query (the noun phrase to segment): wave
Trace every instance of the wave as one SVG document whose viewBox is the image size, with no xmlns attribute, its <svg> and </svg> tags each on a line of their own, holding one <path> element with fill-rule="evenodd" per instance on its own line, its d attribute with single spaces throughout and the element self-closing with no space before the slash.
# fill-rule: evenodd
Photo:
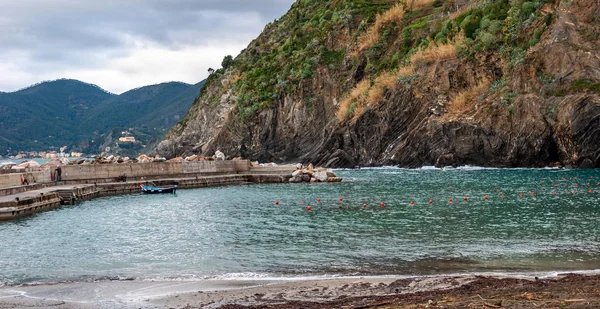
<svg viewBox="0 0 600 309">
<path fill-rule="evenodd" d="M 474 166 L 472 165 L 465 165 L 456 167 L 450 166 L 441 167 L 431 166 L 424 166 L 417 168 L 406 168 L 395 166 L 366 167 L 361 167 L 360 166 L 360 170 L 409 170 L 422 170 L 426 171 L 430 170 L 435 171 L 449 171 L 453 170 L 466 171 L 494 170 L 544 170 L 561 171 L 570 170 L 563 167 L 551 167 L 549 166 L 540 168 L 528 167 L 509 168 L 497 167 Z M 359 169 L 351 168 L 342 168 L 334 170 L 338 171 L 354 171 Z"/>
<path fill-rule="evenodd" d="M 8 282 L 0 282 L 0 288 L 9 287 L 64 285 L 82 283 L 123 282 L 194 282 L 217 281 L 231 281 L 270 282 L 268 283 L 279 282 L 318 281 L 323 280 L 342 279 L 376 279 L 380 278 L 397 279 L 430 278 L 467 277 L 476 276 L 518 278 L 554 278 L 570 274 L 587 275 L 600 275 L 600 269 L 592 269 L 588 270 L 565 270 L 543 271 L 503 272 L 502 271 L 478 272 L 467 272 L 447 273 L 420 275 L 410 274 L 412 275 L 392 274 L 369 275 L 355 274 L 351 275 L 345 274 L 337 274 L 303 275 L 299 276 L 289 275 L 281 275 L 265 273 L 229 273 L 220 275 L 208 276 L 185 275 L 174 277 L 155 277 L 149 278 L 115 277 L 104 277 L 91 280 L 80 280 L 82 281 L 72 280 L 45 282 L 40 281 L 16 284 Z"/>
</svg>

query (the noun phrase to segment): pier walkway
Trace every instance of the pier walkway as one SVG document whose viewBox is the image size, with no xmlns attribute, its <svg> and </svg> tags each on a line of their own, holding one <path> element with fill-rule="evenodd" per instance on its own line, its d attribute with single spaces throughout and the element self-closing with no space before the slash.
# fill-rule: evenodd
<svg viewBox="0 0 600 309">
<path fill-rule="evenodd" d="M 46 187 L 41 189 L 33 190 L 5 196 L 0 196 L 0 204 L 16 200 L 17 198 L 21 200 L 31 197 L 42 195 L 46 195 L 58 191 L 71 190 L 75 187 L 93 187 L 93 185 L 85 184 L 80 185 L 66 185 Z"/>
<path fill-rule="evenodd" d="M 0 188 L 0 221 L 14 219 L 66 205 L 71 205 L 101 196 L 141 193 L 140 185 L 145 184 L 160 186 L 170 186 L 177 185 L 179 189 L 199 188 L 204 187 L 258 183 L 287 183 L 296 167 L 290 166 L 268 167 L 251 167 L 248 161 L 208 162 L 131 164 L 114 164 L 81 166 L 73 165 L 63 166 L 63 179 L 60 183 L 44 182 L 39 182 L 32 185 L 25 185 Z M 125 178 L 127 181 L 117 181 Z M 126 178 L 119 175 L 127 175 Z"/>
</svg>

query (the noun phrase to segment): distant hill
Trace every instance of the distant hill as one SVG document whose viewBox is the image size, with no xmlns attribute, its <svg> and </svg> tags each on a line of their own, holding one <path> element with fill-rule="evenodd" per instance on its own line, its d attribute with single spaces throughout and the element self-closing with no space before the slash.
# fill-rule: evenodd
<svg viewBox="0 0 600 309">
<path fill-rule="evenodd" d="M 89 142 L 112 130 L 143 129 L 144 143 L 162 136 L 167 129 L 184 117 L 198 93 L 203 82 L 193 85 L 177 82 L 170 82 L 138 88 L 119 95 L 113 94 L 95 85 L 68 79 L 61 79 L 37 84 L 15 92 L 7 93 L 0 93 L 0 154 L 17 151 L 46 150 L 52 147 L 69 146 L 70 150 L 98 152 L 98 149 L 90 149 L 95 144 Z"/>
</svg>

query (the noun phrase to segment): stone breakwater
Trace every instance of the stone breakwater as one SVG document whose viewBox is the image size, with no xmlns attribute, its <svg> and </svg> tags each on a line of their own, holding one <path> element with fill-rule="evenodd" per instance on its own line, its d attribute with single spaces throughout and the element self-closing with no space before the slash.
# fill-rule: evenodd
<svg viewBox="0 0 600 309">
<path fill-rule="evenodd" d="M 306 168 L 291 165 L 273 166 L 256 166 L 245 160 L 228 161 L 224 160 L 216 161 L 167 162 L 73 165 L 67 165 L 61 166 L 61 181 L 49 181 L 50 177 L 37 177 L 43 181 L 22 185 L 20 180 L 15 186 L 1 186 L 12 182 L 0 182 L 0 220 L 9 220 L 56 208 L 66 204 L 70 205 L 100 196 L 139 193 L 141 184 L 150 184 L 158 186 L 169 186 L 176 185 L 181 189 L 256 183 L 281 183 L 290 182 L 298 176 L 307 178 L 302 175 L 315 175 L 324 172 L 320 169 L 314 169 L 311 164 Z M 333 175 L 336 181 L 342 181 L 331 171 L 325 171 L 325 175 Z M 22 179 L 23 174 L 8 174 L 15 179 Z M 54 171 L 48 169 L 39 171 L 35 173 L 50 173 Z M 315 178 L 311 177 L 308 181 Z"/>
</svg>

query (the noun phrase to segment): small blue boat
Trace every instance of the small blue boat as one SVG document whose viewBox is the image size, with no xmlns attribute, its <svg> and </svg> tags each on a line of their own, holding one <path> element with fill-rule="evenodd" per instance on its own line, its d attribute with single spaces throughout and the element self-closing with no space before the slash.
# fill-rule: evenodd
<svg viewBox="0 0 600 309">
<path fill-rule="evenodd" d="M 141 186 L 142 193 L 149 194 L 158 194 L 171 193 L 175 194 L 176 193 L 177 185 L 175 185 L 171 187 L 157 187 L 153 186 L 141 185 L 140 188 Z"/>
</svg>

